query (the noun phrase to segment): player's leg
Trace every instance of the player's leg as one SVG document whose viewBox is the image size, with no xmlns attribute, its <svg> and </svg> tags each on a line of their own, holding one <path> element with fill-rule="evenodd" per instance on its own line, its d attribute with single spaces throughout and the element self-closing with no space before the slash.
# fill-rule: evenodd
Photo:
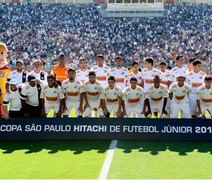
<svg viewBox="0 0 212 180">
<path fill-rule="evenodd" d="M 182 104 L 181 107 L 182 114 L 182 118 L 191 118 L 191 116 L 190 107 L 188 102 L 186 102 Z"/>
<path fill-rule="evenodd" d="M 178 113 L 181 108 L 180 109 L 181 104 L 179 104 L 172 102 L 171 108 L 172 112 L 171 110 L 172 116 L 170 117 L 174 118 L 178 118 Z"/>
<path fill-rule="evenodd" d="M 52 108 L 53 106 L 51 104 L 45 103 L 45 116 L 46 118 Z M 55 110 L 54 113 L 53 117 L 55 117 Z"/>
<path fill-rule="evenodd" d="M 189 97 L 189 103 L 191 115 L 192 118 L 196 118 L 197 106 L 196 100 L 196 96 L 192 94 L 190 94 Z"/>
</svg>

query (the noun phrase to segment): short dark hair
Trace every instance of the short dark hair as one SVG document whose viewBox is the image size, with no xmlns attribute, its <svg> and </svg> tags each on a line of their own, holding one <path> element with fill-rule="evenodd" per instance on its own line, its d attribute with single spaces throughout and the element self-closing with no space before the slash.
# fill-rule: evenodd
<svg viewBox="0 0 212 180">
<path fill-rule="evenodd" d="M 130 83 L 132 81 L 136 81 L 137 82 L 138 81 L 137 78 L 133 77 L 130 79 Z"/>
<path fill-rule="evenodd" d="M 189 64 L 194 62 L 196 59 L 193 57 L 189 59 Z"/>
<path fill-rule="evenodd" d="M 153 67 L 154 61 L 155 60 L 151 57 L 148 57 L 144 59 L 146 63 L 147 62 L 150 63 Z"/>
<path fill-rule="evenodd" d="M 193 66 L 196 66 L 203 63 L 201 61 L 197 59 L 197 61 L 196 59 L 193 63 Z"/>
<path fill-rule="evenodd" d="M 66 57 L 65 56 L 65 54 L 64 53 L 60 53 L 58 56 L 58 59 Z"/>
<path fill-rule="evenodd" d="M 207 75 L 204 80 L 207 81 L 212 81 L 212 76 Z"/>
<path fill-rule="evenodd" d="M 157 80 L 155 79 L 160 80 L 160 76 L 159 75 L 155 75 L 154 78 L 154 80 Z"/>
<path fill-rule="evenodd" d="M 115 57 L 115 62 L 118 58 L 119 59 L 123 61 L 123 57 L 119 55 Z"/>
<path fill-rule="evenodd" d="M 94 71 L 90 71 L 88 75 L 88 76 L 92 76 L 92 75 L 96 76 L 96 73 Z"/>
<path fill-rule="evenodd" d="M 68 73 L 73 72 L 75 73 L 75 70 L 71 68 L 68 70 Z"/>
<path fill-rule="evenodd" d="M 49 74 L 47 77 L 47 81 L 48 79 L 52 79 L 56 80 L 54 75 L 53 74 Z"/>
<path fill-rule="evenodd" d="M 180 60 L 179 59 L 183 57 L 183 55 L 179 55 L 176 57 L 176 61 Z"/>
<path fill-rule="evenodd" d="M 136 65 L 140 65 L 139 64 L 137 61 L 133 61 L 132 66 Z"/>
<path fill-rule="evenodd" d="M 104 61 L 104 57 L 103 54 L 97 54 L 97 57 L 102 58 Z"/>
<path fill-rule="evenodd" d="M 113 76 L 109 76 L 108 81 L 111 80 L 113 80 L 115 83 L 115 77 Z"/>
<path fill-rule="evenodd" d="M 159 65 L 162 65 L 167 66 L 167 63 L 163 61 L 162 63 L 161 61 Z"/>
</svg>

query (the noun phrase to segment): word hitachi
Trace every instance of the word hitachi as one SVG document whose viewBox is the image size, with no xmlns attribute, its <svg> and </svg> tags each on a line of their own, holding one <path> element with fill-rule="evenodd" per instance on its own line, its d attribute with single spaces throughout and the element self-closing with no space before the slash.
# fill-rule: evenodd
<svg viewBox="0 0 212 180">
<path fill-rule="evenodd" d="M 107 132 L 107 126 L 101 125 L 74 125 L 73 130 L 75 132 Z"/>
</svg>

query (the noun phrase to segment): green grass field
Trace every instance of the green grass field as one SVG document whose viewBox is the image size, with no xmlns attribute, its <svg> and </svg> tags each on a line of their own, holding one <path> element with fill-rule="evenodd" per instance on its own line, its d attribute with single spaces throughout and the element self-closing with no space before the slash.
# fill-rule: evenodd
<svg viewBox="0 0 212 180">
<path fill-rule="evenodd" d="M 0 178 L 7 179 L 20 179 L 48 179 L 97 179 L 98 177 L 109 147 L 110 141 L 22 141 L 0 141 L 0 155 L 1 159 L 0 164 Z M 198 179 L 212 178 L 212 143 L 201 142 L 169 142 L 163 141 L 159 142 L 151 141 L 119 141 L 116 148 L 108 176 L 109 179 L 147 179 L 151 178 L 174 179 Z"/>
<path fill-rule="evenodd" d="M 106 158 L 111 141 L 0 141 L 0 179 L 98 179 L 103 165 Z M 107 177 L 109 179 L 212 179 L 212 143 L 208 142 L 190 142 L 144 141 L 118 141 Z M 48 115 L 52 117 L 52 112 Z"/>
</svg>

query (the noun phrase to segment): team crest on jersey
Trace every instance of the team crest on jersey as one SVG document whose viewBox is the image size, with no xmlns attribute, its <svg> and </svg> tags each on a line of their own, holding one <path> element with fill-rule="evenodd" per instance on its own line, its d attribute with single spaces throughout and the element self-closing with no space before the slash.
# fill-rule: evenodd
<svg viewBox="0 0 212 180">
<path fill-rule="evenodd" d="M 77 89 L 77 86 L 74 86 L 75 89 Z"/>
<path fill-rule="evenodd" d="M 97 90 L 97 87 L 94 87 L 95 90 Z"/>
<path fill-rule="evenodd" d="M 136 96 L 140 95 L 138 94 L 140 93 L 136 93 Z"/>
<path fill-rule="evenodd" d="M 201 77 L 200 75 L 199 79 L 203 79 L 202 75 Z"/>
<path fill-rule="evenodd" d="M 124 72 L 122 72 L 121 75 L 124 75 Z"/>
<path fill-rule="evenodd" d="M 159 91 L 159 94 L 162 94 L 162 91 Z"/>
</svg>

